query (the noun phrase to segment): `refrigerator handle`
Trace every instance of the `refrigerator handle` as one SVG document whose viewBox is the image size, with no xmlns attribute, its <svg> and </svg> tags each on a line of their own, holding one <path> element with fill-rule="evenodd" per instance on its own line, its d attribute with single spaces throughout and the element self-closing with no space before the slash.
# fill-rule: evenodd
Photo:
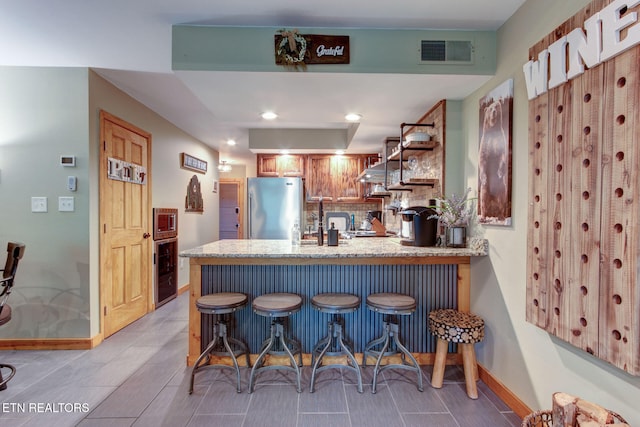
<svg viewBox="0 0 640 427">
<path fill-rule="evenodd" d="M 252 205 L 253 197 L 251 192 L 249 192 L 248 197 L 248 213 L 247 217 L 248 221 L 248 235 L 251 240 L 253 236 L 252 231 L 252 223 L 251 219 L 253 210 Z"/>
</svg>

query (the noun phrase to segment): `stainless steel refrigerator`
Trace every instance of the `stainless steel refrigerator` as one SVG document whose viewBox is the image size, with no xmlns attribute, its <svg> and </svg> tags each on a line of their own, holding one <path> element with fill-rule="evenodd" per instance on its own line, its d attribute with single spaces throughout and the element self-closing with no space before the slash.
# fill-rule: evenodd
<svg viewBox="0 0 640 427">
<path fill-rule="evenodd" d="M 247 192 L 248 196 L 248 234 L 250 239 L 289 239 L 292 227 L 297 222 L 301 230 L 305 228 L 302 222 L 303 210 L 303 183 L 301 178 L 248 178 Z"/>
</svg>

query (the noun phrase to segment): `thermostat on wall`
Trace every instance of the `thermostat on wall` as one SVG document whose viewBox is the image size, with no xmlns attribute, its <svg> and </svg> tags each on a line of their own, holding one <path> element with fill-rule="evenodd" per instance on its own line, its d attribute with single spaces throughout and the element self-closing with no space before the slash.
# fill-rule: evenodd
<svg viewBox="0 0 640 427">
<path fill-rule="evenodd" d="M 61 166 L 70 167 L 75 167 L 76 163 L 76 159 L 75 156 L 60 156 L 60 164 Z"/>
</svg>

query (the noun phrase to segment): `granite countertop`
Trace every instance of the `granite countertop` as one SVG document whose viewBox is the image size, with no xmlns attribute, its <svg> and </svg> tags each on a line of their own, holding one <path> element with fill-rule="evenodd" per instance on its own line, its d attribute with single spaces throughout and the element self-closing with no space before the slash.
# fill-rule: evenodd
<svg viewBox="0 0 640 427">
<path fill-rule="evenodd" d="M 315 240 L 307 241 L 303 240 L 301 246 L 292 246 L 289 240 L 221 240 L 179 252 L 181 257 L 200 258 L 339 258 L 345 257 L 366 258 L 377 257 L 381 258 L 439 256 L 460 256 L 465 257 L 474 256 L 486 256 L 488 252 L 488 241 L 484 239 L 471 239 L 466 248 L 431 247 L 417 247 L 400 245 L 400 238 L 390 237 L 369 237 L 365 238 L 356 238 L 340 241 L 338 246 L 318 246 Z"/>
</svg>

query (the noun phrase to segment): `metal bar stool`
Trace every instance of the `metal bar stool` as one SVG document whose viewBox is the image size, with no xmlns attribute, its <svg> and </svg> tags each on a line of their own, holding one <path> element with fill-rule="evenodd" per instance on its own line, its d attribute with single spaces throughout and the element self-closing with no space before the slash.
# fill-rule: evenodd
<svg viewBox="0 0 640 427">
<path fill-rule="evenodd" d="M 331 319 L 328 323 L 328 335 L 319 341 L 315 346 L 312 352 L 312 370 L 310 388 L 310 392 L 314 393 L 315 377 L 317 373 L 330 368 L 346 368 L 355 372 L 357 377 L 358 385 L 358 392 L 363 393 L 362 378 L 360 367 L 355 358 L 349 344 L 345 343 L 343 336 L 343 327 L 342 320 L 339 316 L 340 314 L 353 312 L 357 310 L 360 304 L 360 297 L 351 294 L 337 293 L 322 293 L 314 296 L 311 300 L 311 305 L 316 309 L 322 312 L 331 314 Z M 348 356 L 347 364 L 331 364 L 321 365 L 325 355 L 334 356 Z"/>
<path fill-rule="evenodd" d="M 474 344 L 483 340 L 484 336 L 484 320 L 475 314 L 458 311 L 454 309 L 442 309 L 429 312 L 429 331 L 437 337 L 436 354 L 431 383 L 434 388 L 441 388 L 443 383 L 447 351 L 449 342 L 454 342 L 460 345 L 462 355 L 467 395 L 472 399 L 478 399 L 476 382 L 478 378 Z"/>
<path fill-rule="evenodd" d="M 369 342 L 365 348 L 363 356 L 363 366 L 366 366 L 367 358 L 369 355 L 377 358 L 374 370 L 372 386 L 372 393 L 376 393 L 377 379 L 378 374 L 384 370 L 391 369 L 403 369 L 417 372 L 417 387 L 419 391 L 423 392 L 422 372 L 419 365 L 414 357 L 404 346 L 401 342 L 399 336 L 399 330 L 398 315 L 411 315 L 415 310 L 417 305 L 415 299 L 408 295 L 393 293 L 378 293 L 367 296 L 366 302 L 369 309 L 384 315 L 384 331 L 382 336 Z M 381 367 L 381 361 L 384 356 L 392 356 L 400 354 L 402 363 L 394 364 L 390 363 Z M 373 348 L 381 344 L 383 345 L 379 351 L 373 350 Z M 406 358 L 408 358 L 411 364 L 406 364 Z"/>
<path fill-rule="evenodd" d="M 260 296 L 254 299 L 252 304 L 254 312 L 261 316 L 272 318 L 270 333 L 270 337 L 262 345 L 261 351 L 252 368 L 249 381 L 249 393 L 254 392 L 255 378 L 258 372 L 265 370 L 290 370 L 296 373 L 297 391 L 301 393 L 301 376 L 302 356 L 301 347 L 299 343 L 285 336 L 282 319 L 287 317 L 299 311 L 302 305 L 302 299 L 299 295 L 290 293 L 273 293 Z M 270 365 L 264 366 L 265 359 L 267 355 L 283 356 L 286 355 L 290 358 L 290 366 L 282 365 Z M 299 354 L 299 362 L 295 362 L 295 354 Z"/>
<path fill-rule="evenodd" d="M 201 354 L 198 358 L 192 370 L 190 383 L 189 394 L 193 394 L 194 382 L 194 378 L 197 371 L 204 368 L 226 368 L 235 369 L 237 377 L 237 392 L 241 393 L 241 385 L 240 372 L 237 357 L 243 354 L 246 356 L 246 366 L 250 367 L 249 351 L 247 346 L 242 342 L 227 335 L 227 322 L 225 318 L 228 314 L 232 313 L 244 307 L 248 302 L 248 297 L 245 293 L 226 292 L 204 295 L 196 300 L 196 306 L 199 312 L 203 314 L 209 314 L 217 316 L 213 329 L 212 339 L 205 350 Z M 219 364 L 208 365 L 211 359 L 211 355 L 220 356 L 230 356 L 234 366 Z M 231 345 L 235 345 L 236 349 L 232 349 Z"/>
</svg>

